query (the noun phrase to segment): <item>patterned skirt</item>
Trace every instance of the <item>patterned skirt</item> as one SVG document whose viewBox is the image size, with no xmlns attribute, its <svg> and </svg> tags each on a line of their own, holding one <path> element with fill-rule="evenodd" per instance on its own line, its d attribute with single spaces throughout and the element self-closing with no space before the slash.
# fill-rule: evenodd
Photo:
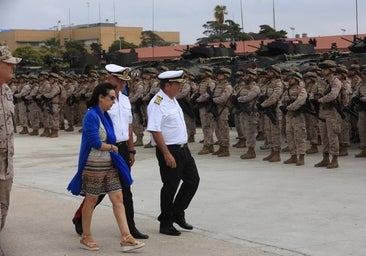
<svg viewBox="0 0 366 256">
<path fill-rule="evenodd" d="M 121 183 L 117 169 L 112 168 L 112 169 L 105 171 L 99 171 L 97 172 L 84 169 L 82 177 L 82 193 L 97 196 L 111 192 L 121 190 Z"/>
</svg>

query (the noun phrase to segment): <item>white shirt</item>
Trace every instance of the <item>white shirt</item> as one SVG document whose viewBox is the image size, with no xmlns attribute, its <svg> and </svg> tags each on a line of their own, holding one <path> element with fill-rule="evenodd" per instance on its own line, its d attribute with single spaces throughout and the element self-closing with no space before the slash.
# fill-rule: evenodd
<svg viewBox="0 0 366 256">
<path fill-rule="evenodd" d="M 179 104 L 175 98 L 171 99 L 161 90 L 153 97 L 149 103 L 147 108 L 148 118 L 147 130 L 150 132 L 154 131 L 161 132 L 165 141 L 166 145 L 181 144 L 187 143 L 187 131 L 185 122 L 183 112 Z M 152 145 L 156 145 L 156 143 L 152 136 Z"/>
<path fill-rule="evenodd" d="M 110 110 L 108 110 L 108 114 L 109 114 L 112 120 L 116 137 L 116 142 L 128 141 L 129 137 L 129 125 L 132 124 L 133 117 L 132 116 L 132 111 L 130 102 L 128 97 L 120 92 L 119 93 L 119 97 L 118 99 L 116 98 L 115 102 Z"/>
</svg>

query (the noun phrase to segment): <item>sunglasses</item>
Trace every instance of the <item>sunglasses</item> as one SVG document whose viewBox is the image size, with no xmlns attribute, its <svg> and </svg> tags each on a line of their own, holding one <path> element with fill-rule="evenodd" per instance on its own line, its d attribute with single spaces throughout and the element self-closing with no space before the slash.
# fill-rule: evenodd
<svg viewBox="0 0 366 256">
<path fill-rule="evenodd" d="M 116 100 L 116 96 L 114 96 L 107 94 L 109 95 L 105 95 L 108 97 L 113 101 Z"/>
</svg>

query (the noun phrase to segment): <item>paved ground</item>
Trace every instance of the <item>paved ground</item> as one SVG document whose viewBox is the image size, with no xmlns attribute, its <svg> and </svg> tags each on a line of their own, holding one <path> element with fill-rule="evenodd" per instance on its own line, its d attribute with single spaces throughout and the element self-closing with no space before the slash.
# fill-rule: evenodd
<svg viewBox="0 0 366 256">
<path fill-rule="evenodd" d="M 353 158 L 359 151 L 354 144 L 349 156 L 340 158 L 340 168 L 335 170 L 314 168 L 313 165 L 321 159 L 321 154 L 306 156 L 306 165 L 301 167 L 290 166 L 279 163 L 270 164 L 261 160 L 269 152 L 257 150 L 257 159 L 245 161 L 238 158 L 246 149 L 231 149 L 231 156 L 227 158 L 219 158 L 211 155 L 201 156 L 196 155 L 202 146 L 197 142 L 190 144 L 191 151 L 195 156 L 201 177 L 200 187 L 187 213 L 187 220 L 196 228 L 191 232 L 183 232 L 182 237 L 171 237 L 159 234 L 156 218 L 159 212 L 159 200 L 160 180 L 157 163 L 153 149 L 137 148 L 137 162 L 133 168 L 136 221 L 140 230 L 150 235 L 145 247 L 137 254 L 146 255 L 233 255 L 268 256 L 296 256 L 300 255 L 325 256 L 366 255 L 365 243 L 366 239 L 366 176 L 365 167 L 366 159 Z M 118 231 L 108 199 L 104 201 L 97 209 L 93 221 L 93 233 L 101 248 L 100 252 L 90 252 L 80 249 L 78 239 L 71 223 L 71 218 L 82 198 L 73 196 L 65 188 L 75 171 L 80 140 L 80 134 L 75 133 L 61 133 L 61 137 L 53 139 L 16 135 L 15 176 L 11 206 L 6 226 L 0 234 L 0 244 L 6 256 L 61 255 L 120 255 Z M 198 129 L 197 140 L 203 137 Z M 232 142 L 235 142 L 235 134 L 232 130 Z M 282 155 L 283 160 L 289 157 L 287 153 Z"/>
</svg>

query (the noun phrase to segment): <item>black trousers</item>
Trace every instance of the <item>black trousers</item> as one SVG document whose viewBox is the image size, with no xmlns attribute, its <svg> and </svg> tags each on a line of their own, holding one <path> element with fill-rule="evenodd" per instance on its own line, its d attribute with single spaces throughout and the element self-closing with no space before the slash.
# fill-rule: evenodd
<svg viewBox="0 0 366 256">
<path fill-rule="evenodd" d="M 130 186 L 124 186 L 122 185 L 123 201 L 127 220 L 130 231 L 135 230 L 134 213 L 133 201 L 132 197 L 133 197 Z M 128 148 L 127 143 L 119 143 L 118 145 L 117 143 L 118 151 L 119 153 L 126 162 L 129 167 L 129 152 Z M 82 209 L 84 202 L 84 200 L 75 214 L 74 218 L 74 220 L 79 219 L 81 220 L 82 214 Z M 105 194 L 99 196 L 97 201 L 96 206 L 104 199 L 105 195 Z M 123 184 L 123 183 L 121 179 L 121 184 Z"/>
<path fill-rule="evenodd" d="M 169 145 L 168 147 L 176 162 L 177 166 L 176 168 L 171 168 L 167 166 L 162 152 L 156 147 L 156 155 L 159 164 L 161 179 L 163 184 L 160 195 L 160 201 L 161 213 L 158 218 L 162 226 L 163 225 L 168 225 L 172 224 L 175 218 L 184 217 L 185 215 L 185 211 L 188 207 L 196 192 L 197 191 L 200 179 L 195 161 L 187 145 L 183 146 L 177 145 Z M 182 184 L 180 185 L 181 180 Z"/>
</svg>

